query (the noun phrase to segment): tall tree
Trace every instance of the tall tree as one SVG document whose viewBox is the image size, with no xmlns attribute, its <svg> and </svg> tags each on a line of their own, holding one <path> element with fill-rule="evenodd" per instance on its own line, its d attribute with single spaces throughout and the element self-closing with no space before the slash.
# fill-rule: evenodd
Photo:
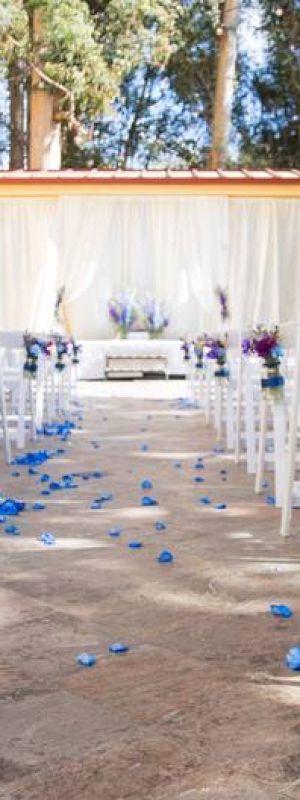
<svg viewBox="0 0 300 800">
<path fill-rule="evenodd" d="M 232 112 L 234 97 L 236 74 L 237 50 L 237 32 L 239 21 L 239 0 L 225 0 L 218 21 L 217 31 L 219 42 L 219 50 L 217 60 L 217 69 L 212 127 L 213 131 L 210 163 L 213 170 L 227 165 L 230 157 L 229 152 L 230 136 L 232 124 Z"/>
<path fill-rule="evenodd" d="M 299 163 L 300 141 L 300 8 L 299 0 L 285 0 L 275 3 L 271 0 L 259 0 L 257 23 L 258 32 L 263 38 L 264 47 L 261 62 L 254 70 L 249 70 L 249 64 L 245 55 L 241 66 L 241 79 L 237 90 L 236 123 L 240 138 L 240 149 L 239 158 L 240 162 L 249 165 L 271 166 L 279 168 L 293 168 Z"/>
</svg>

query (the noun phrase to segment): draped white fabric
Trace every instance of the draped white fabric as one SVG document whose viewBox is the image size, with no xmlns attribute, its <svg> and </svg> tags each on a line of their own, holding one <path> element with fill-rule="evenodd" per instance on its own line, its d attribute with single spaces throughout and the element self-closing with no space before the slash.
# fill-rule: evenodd
<svg viewBox="0 0 300 800">
<path fill-rule="evenodd" d="M 300 201 L 291 199 L 272 199 L 184 196 L 80 196 L 62 196 L 58 201 L 39 198 L 0 201 L 0 329 L 25 328 L 40 330 L 51 327 L 56 287 L 65 284 L 69 315 L 76 335 L 82 338 L 106 338 L 113 334 L 107 315 L 107 303 L 112 294 L 128 288 L 142 295 L 147 291 L 167 304 L 171 318 L 168 337 L 218 328 L 220 317 L 214 289 L 219 285 L 228 288 L 232 328 L 262 320 L 285 320 L 295 318 L 299 299 Z"/>
<path fill-rule="evenodd" d="M 37 330 L 48 330 L 52 323 L 56 289 L 57 227 L 56 204 L 48 199 L 0 200 L 0 325 L 2 329 Z"/>
</svg>

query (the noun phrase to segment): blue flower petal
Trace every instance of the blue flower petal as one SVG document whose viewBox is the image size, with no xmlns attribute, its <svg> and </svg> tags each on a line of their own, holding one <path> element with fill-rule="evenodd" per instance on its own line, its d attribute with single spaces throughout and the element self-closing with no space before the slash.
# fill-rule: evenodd
<svg viewBox="0 0 300 800">
<path fill-rule="evenodd" d="M 166 530 L 167 526 L 165 522 L 161 521 L 157 521 L 154 526 L 156 530 L 160 531 L 165 530 Z"/>
<path fill-rule="evenodd" d="M 295 647 L 291 647 L 287 654 L 286 659 L 286 664 L 291 670 L 295 671 L 299 671 L 300 669 L 300 646 L 293 646 Z"/>
<path fill-rule="evenodd" d="M 214 506 L 215 511 L 216 510 L 223 510 L 227 508 L 227 505 L 224 503 L 219 503 Z"/>
<path fill-rule="evenodd" d="M 39 511 L 39 510 L 43 510 L 45 509 L 45 505 L 41 503 L 37 502 L 32 505 L 32 510 Z"/>
<path fill-rule="evenodd" d="M 56 538 L 53 534 L 48 532 L 43 532 L 38 538 L 41 543 L 51 546 L 56 544 Z"/>
<path fill-rule="evenodd" d="M 18 535 L 20 534 L 20 530 L 14 525 L 9 525 L 4 528 L 5 533 L 9 535 Z"/>
<path fill-rule="evenodd" d="M 108 650 L 110 653 L 115 654 L 123 654 L 128 652 L 130 648 L 126 645 L 122 643 L 116 643 L 109 645 Z"/>
<path fill-rule="evenodd" d="M 97 659 L 96 655 L 87 653 L 83 653 L 78 656 L 76 660 L 79 665 L 85 667 L 91 667 L 95 665 L 97 661 Z"/>
<path fill-rule="evenodd" d="M 158 505 L 156 499 L 150 496 L 144 496 L 141 500 L 141 505 L 144 506 L 154 506 Z"/>
<path fill-rule="evenodd" d="M 278 617 L 286 618 L 287 619 L 292 617 L 293 615 L 293 611 L 288 606 L 279 604 L 279 605 L 275 604 L 271 604 L 269 610 L 272 615 Z"/>
<path fill-rule="evenodd" d="M 141 488 L 146 490 L 154 488 L 153 487 L 153 485 L 151 481 L 152 480 L 146 479 L 142 481 L 140 485 L 141 485 Z"/>
<path fill-rule="evenodd" d="M 199 499 L 199 502 L 204 505 L 210 505 L 211 503 L 212 502 L 210 497 L 208 496 L 204 496 Z"/>
<path fill-rule="evenodd" d="M 131 549 L 139 549 L 143 547 L 143 543 L 139 541 L 132 541 L 128 543 L 128 547 Z"/>
<path fill-rule="evenodd" d="M 111 529 L 108 533 L 109 536 L 113 538 L 117 538 L 120 537 L 121 533 L 122 533 L 121 529 Z"/>
<path fill-rule="evenodd" d="M 171 563 L 175 560 L 173 555 L 171 551 L 167 550 L 163 550 L 158 557 L 157 560 L 160 563 Z"/>
</svg>

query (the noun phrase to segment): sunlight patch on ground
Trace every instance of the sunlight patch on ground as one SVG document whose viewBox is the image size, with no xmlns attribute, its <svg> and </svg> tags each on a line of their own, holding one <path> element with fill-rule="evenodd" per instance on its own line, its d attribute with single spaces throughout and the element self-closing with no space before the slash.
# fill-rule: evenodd
<svg viewBox="0 0 300 800">
<path fill-rule="evenodd" d="M 274 677 L 274 681 L 277 685 L 267 686 L 263 685 L 258 687 L 260 693 L 264 696 L 288 706 L 300 706 L 300 684 L 298 678 L 290 679 L 289 677 L 280 679 L 288 685 L 278 685 L 278 678 Z"/>
<path fill-rule="evenodd" d="M 224 615 L 224 613 L 233 615 L 238 614 L 250 615 L 260 613 L 266 613 L 266 603 L 264 599 L 256 599 L 240 603 L 223 593 L 206 592 L 202 594 L 197 594 L 194 592 L 185 592 L 161 590 L 156 584 L 143 586 L 142 594 L 159 605 L 171 608 L 184 608 L 193 611 L 204 611 L 207 613 L 220 614 Z"/>
<path fill-rule="evenodd" d="M 38 538 L 20 537 L 21 536 L 12 537 L 8 537 L 0 540 L 0 550 L 5 552 L 9 551 L 30 551 L 45 552 L 61 550 L 79 550 L 104 548 L 106 549 L 112 547 L 111 541 L 96 541 L 95 539 L 83 538 L 69 538 L 61 536 L 56 536 L 56 544 L 49 546 L 45 545 L 38 541 Z"/>
</svg>

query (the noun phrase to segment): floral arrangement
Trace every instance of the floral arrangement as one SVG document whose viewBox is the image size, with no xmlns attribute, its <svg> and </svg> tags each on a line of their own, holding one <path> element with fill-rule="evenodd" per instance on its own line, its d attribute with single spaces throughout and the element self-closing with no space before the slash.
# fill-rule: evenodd
<svg viewBox="0 0 300 800">
<path fill-rule="evenodd" d="M 159 301 L 148 294 L 141 306 L 142 320 L 146 329 L 153 338 L 162 334 L 164 330 L 169 324 L 169 317 L 163 304 Z"/>
<path fill-rule="evenodd" d="M 38 366 L 38 362 L 39 356 L 41 352 L 41 344 L 39 340 L 35 337 L 27 333 L 25 333 L 23 338 L 26 356 L 24 366 L 24 370 L 28 375 L 35 376 L 37 372 Z"/>
<path fill-rule="evenodd" d="M 221 318 L 223 322 L 224 322 L 229 319 L 230 315 L 229 311 L 228 300 L 227 292 L 223 289 L 221 287 L 217 287 L 216 291 L 216 295 L 218 299 L 220 304 L 220 308 Z"/>
<path fill-rule="evenodd" d="M 242 350 L 245 355 L 255 355 L 263 360 L 263 365 L 267 372 L 267 376 L 262 379 L 262 387 L 274 389 L 284 386 L 284 378 L 280 373 L 281 359 L 284 353 L 279 326 L 274 325 L 269 328 L 259 324 L 242 342 Z"/>
<path fill-rule="evenodd" d="M 197 369 L 202 369 L 203 367 L 203 362 L 204 348 L 207 344 L 207 338 L 204 334 L 204 336 L 198 336 L 196 340 L 195 340 L 193 344 L 194 346 L 194 351 L 196 358 L 196 365 L 195 365 Z"/>
<path fill-rule="evenodd" d="M 72 354 L 72 364 L 76 365 L 80 363 L 79 355 L 82 349 L 82 346 L 76 343 L 74 338 L 72 338 L 70 344 L 71 344 Z"/>
<path fill-rule="evenodd" d="M 56 353 L 56 360 L 55 367 L 59 372 L 65 369 L 67 361 L 67 357 L 71 354 L 71 344 L 69 340 L 61 336 L 57 336 L 55 339 Z"/>
<path fill-rule="evenodd" d="M 111 299 L 108 305 L 108 309 L 109 317 L 115 327 L 121 338 L 126 338 L 129 332 L 138 318 L 138 311 L 136 302 L 133 295 L 128 292 L 124 292 Z"/>
<path fill-rule="evenodd" d="M 215 338 L 206 338 L 206 345 L 208 348 L 207 354 L 206 354 L 208 358 L 216 361 L 217 368 L 215 371 L 215 377 L 229 377 L 229 370 L 227 366 L 227 356 L 228 340 L 227 336 Z"/>
<path fill-rule="evenodd" d="M 181 351 L 182 349 L 184 356 L 183 354 L 184 361 L 188 361 L 191 360 L 191 352 L 193 344 L 193 342 L 187 338 L 186 338 L 182 340 Z"/>
</svg>

